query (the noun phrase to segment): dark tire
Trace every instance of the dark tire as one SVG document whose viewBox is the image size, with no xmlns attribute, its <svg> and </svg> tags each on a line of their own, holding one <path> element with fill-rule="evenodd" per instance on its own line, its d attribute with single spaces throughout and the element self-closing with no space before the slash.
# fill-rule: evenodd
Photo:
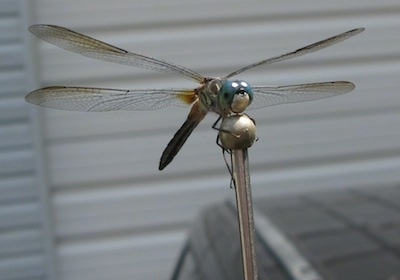
<svg viewBox="0 0 400 280">
<path fill-rule="evenodd" d="M 338 280 L 400 280 L 400 187 L 389 187 L 306 193 L 276 197 L 256 198 L 254 203 L 257 214 L 255 218 L 257 241 L 257 263 L 260 280 L 300 279 L 299 276 L 315 272 L 319 279 Z M 236 211 L 232 202 L 224 202 L 205 209 L 194 223 L 188 239 L 172 278 L 174 280 L 243 280 Z M 281 247 L 277 247 L 269 236 L 262 232 L 257 219 L 265 220 L 285 238 L 288 246 L 296 251 L 300 260 L 307 263 L 309 267 L 297 274 L 290 270 L 294 260 L 288 260 Z"/>
</svg>

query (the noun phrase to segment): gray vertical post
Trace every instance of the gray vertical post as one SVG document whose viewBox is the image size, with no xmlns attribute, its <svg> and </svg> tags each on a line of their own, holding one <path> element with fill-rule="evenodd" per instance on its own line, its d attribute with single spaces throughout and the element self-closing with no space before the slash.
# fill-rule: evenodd
<svg viewBox="0 0 400 280">
<path fill-rule="evenodd" d="M 232 171 L 235 183 L 236 202 L 237 206 L 241 244 L 243 265 L 244 279 L 247 280 L 253 280 L 258 279 L 257 274 L 257 270 L 255 248 L 255 235 L 252 200 L 249 169 L 248 154 L 247 149 L 234 149 L 232 152 L 232 160 L 233 166 Z"/>
<path fill-rule="evenodd" d="M 248 153 L 247 148 L 253 144 L 256 138 L 256 131 L 254 122 L 247 115 L 235 114 L 222 119 L 220 134 L 221 143 L 224 148 L 231 150 L 232 168 L 232 174 L 234 182 L 236 198 L 242 255 L 244 280 L 258 280 L 258 274 L 256 262 L 255 237 L 255 232 L 253 214 L 253 210 L 250 181 L 249 164 Z"/>
</svg>

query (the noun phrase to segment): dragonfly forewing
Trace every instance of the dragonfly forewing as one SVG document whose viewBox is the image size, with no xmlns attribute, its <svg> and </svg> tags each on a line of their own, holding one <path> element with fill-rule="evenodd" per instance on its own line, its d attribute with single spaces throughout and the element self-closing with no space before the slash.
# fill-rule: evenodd
<svg viewBox="0 0 400 280">
<path fill-rule="evenodd" d="M 63 27 L 39 24 L 30 26 L 29 30 L 38 37 L 52 44 L 68 51 L 96 59 L 111 62 L 147 69 L 161 72 L 174 73 L 195 81 L 199 83 L 203 82 L 205 78 L 196 72 L 185 67 L 154 58 L 152 57 L 130 52 L 95 39 Z"/>
<path fill-rule="evenodd" d="M 263 65 L 275 63 L 290 59 L 301 56 L 306 54 L 315 52 L 319 50 L 330 46 L 343 41 L 364 31 L 364 28 L 357 28 L 337 35 L 315 43 L 306 46 L 296 50 L 292 52 L 287 53 L 274 57 L 270 58 L 248 65 L 237 70 L 227 75 L 226 78 L 228 78 L 253 68 Z"/>
</svg>

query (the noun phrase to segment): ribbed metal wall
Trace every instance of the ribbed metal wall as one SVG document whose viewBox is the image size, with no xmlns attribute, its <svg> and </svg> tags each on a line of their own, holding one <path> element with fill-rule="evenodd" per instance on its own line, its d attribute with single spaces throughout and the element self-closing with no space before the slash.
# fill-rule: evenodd
<svg viewBox="0 0 400 280">
<path fill-rule="evenodd" d="M 52 255 L 53 251 L 52 233 L 50 233 L 49 218 L 47 190 L 43 180 L 42 156 L 40 152 L 41 145 L 40 140 L 39 123 L 36 124 L 37 110 L 32 110 L 24 100 L 24 95 L 34 84 L 32 58 L 30 54 L 30 41 L 27 36 L 26 25 L 29 20 L 28 6 L 25 1 L 0 1 L 0 167 L 0 280 L 45 279 L 52 279 L 54 268 Z"/>
<path fill-rule="evenodd" d="M 355 92 L 335 98 L 305 103 L 273 107 L 249 112 L 256 120 L 259 140 L 250 151 L 254 195 L 271 194 L 309 189 L 336 188 L 377 184 L 389 184 L 400 181 L 400 148 L 399 144 L 400 106 L 400 48 L 400 3 L 396 0 L 372 1 L 338 1 L 324 2 L 308 0 L 297 3 L 285 1 L 159 1 L 96 0 L 60 1 L 34 1 L 31 23 L 46 23 L 64 26 L 126 49 L 164 59 L 190 68 L 207 76 L 223 75 L 249 63 L 286 52 L 356 27 L 366 27 L 366 31 L 350 40 L 308 56 L 279 64 L 250 71 L 238 76 L 252 84 L 280 85 L 335 80 L 349 80 L 357 85 Z M 58 279 L 166 279 L 182 246 L 187 227 L 202 206 L 234 194 L 229 188 L 229 176 L 215 140 L 216 132 L 210 127 L 217 116 L 209 115 L 190 138 L 174 161 L 162 173 L 157 170 L 159 157 L 165 146 L 186 117 L 188 108 L 169 108 L 159 111 L 141 112 L 80 113 L 41 109 L 46 178 L 51 194 L 50 201 Z M 96 61 L 70 53 L 37 40 L 38 52 L 35 67 L 40 85 L 70 85 L 125 88 L 192 87 L 196 85 L 179 77 Z"/>
</svg>

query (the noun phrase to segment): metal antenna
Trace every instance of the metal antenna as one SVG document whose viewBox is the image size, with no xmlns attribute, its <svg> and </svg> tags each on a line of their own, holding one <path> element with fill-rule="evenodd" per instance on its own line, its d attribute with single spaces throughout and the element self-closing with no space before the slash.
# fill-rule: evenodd
<svg viewBox="0 0 400 280">
<path fill-rule="evenodd" d="M 221 126 L 219 134 L 222 146 L 227 149 L 231 150 L 232 168 L 232 172 L 236 197 L 241 246 L 244 280 L 258 280 L 258 274 L 256 261 L 255 238 L 255 231 L 253 215 L 253 210 L 250 180 L 248 152 L 247 150 L 254 142 L 256 138 L 256 130 L 254 121 L 245 114 L 235 114 L 227 117 L 222 120 Z"/>
</svg>

